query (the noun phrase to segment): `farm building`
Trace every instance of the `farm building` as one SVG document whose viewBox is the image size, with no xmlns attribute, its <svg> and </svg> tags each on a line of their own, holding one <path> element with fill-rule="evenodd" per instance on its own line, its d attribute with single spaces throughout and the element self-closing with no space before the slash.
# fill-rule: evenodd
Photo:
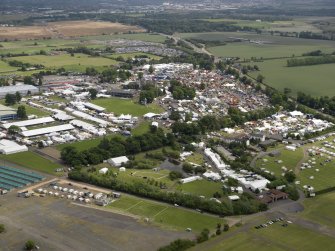
<svg viewBox="0 0 335 251">
<path fill-rule="evenodd" d="M 50 127 L 43 128 L 31 130 L 22 131 L 21 134 L 22 136 L 27 137 L 31 137 L 43 135 L 56 132 L 67 131 L 72 130 L 75 128 L 70 124 L 66 124 L 62 125 Z"/>
<path fill-rule="evenodd" d="M 28 151 L 28 148 L 25 146 L 17 144 L 16 142 L 4 139 L 2 140 L 0 140 L 0 153 L 7 155 L 9 154 L 13 154 L 15 153 Z"/>
<path fill-rule="evenodd" d="M 99 174 L 106 174 L 108 172 L 108 168 L 104 167 L 103 169 L 102 167 L 99 171 Z"/>
<path fill-rule="evenodd" d="M 17 115 L 17 110 L 3 105 L 0 105 L 0 121 L 11 120 L 16 119 Z"/>
<path fill-rule="evenodd" d="M 56 121 L 53 118 L 49 117 L 42 117 L 44 118 L 33 119 L 21 121 L 10 123 L 6 123 L 2 124 L 2 127 L 6 129 L 10 128 L 12 126 L 24 127 L 28 126 L 32 126 L 42 124 L 50 123 Z"/>
<path fill-rule="evenodd" d="M 107 160 L 107 162 L 113 166 L 117 167 L 121 167 L 123 163 L 124 164 L 125 164 L 130 160 L 125 156 L 119 156 L 121 157 L 112 158 Z"/>
<path fill-rule="evenodd" d="M 14 94 L 18 92 L 23 96 L 25 96 L 29 94 L 35 94 L 39 93 L 39 89 L 37 87 L 30 85 L 14 85 L 12 86 L 6 86 L 0 87 L 0 98 L 4 98 L 6 95 L 7 94 Z"/>
</svg>

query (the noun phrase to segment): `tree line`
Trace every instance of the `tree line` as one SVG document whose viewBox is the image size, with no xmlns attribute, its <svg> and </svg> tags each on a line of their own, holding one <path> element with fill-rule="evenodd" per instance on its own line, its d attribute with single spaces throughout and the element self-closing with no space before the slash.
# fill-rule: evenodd
<svg viewBox="0 0 335 251">
<path fill-rule="evenodd" d="M 299 58 L 300 59 L 295 58 L 287 60 L 287 67 L 291 67 L 306 66 L 313 65 L 326 64 L 330 64 L 335 63 L 335 58 L 334 56 L 326 55 L 325 56 L 317 57 Z"/>
</svg>

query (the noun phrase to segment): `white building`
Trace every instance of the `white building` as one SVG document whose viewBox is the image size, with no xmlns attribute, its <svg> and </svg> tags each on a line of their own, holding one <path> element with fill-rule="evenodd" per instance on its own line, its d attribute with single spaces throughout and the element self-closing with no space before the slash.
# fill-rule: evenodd
<svg viewBox="0 0 335 251">
<path fill-rule="evenodd" d="M 112 158 L 107 160 L 107 162 L 113 166 L 117 167 L 121 167 L 124 164 L 128 163 L 129 159 L 125 156 L 119 156 L 121 157 Z"/>
<path fill-rule="evenodd" d="M 99 170 L 99 174 L 106 174 L 108 172 L 108 168 L 105 167 Z"/>
<path fill-rule="evenodd" d="M 197 180 L 201 180 L 203 179 L 199 176 L 190 176 L 192 177 L 188 177 L 180 180 L 181 183 L 184 184 L 192 182 Z"/>
<path fill-rule="evenodd" d="M 0 153 L 7 155 L 9 154 L 13 154 L 15 153 L 28 151 L 28 150 L 27 146 L 17 144 L 16 142 L 4 139 L 2 140 L 0 140 Z"/>
</svg>

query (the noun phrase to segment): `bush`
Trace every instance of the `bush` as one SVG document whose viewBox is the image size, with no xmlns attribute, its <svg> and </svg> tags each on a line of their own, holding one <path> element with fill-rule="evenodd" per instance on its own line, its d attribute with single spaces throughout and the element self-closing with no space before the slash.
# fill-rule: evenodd
<svg viewBox="0 0 335 251">
<path fill-rule="evenodd" d="M 24 246 L 26 250 L 31 250 L 35 248 L 35 246 L 36 246 L 34 241 L 30 240 L 28 240 L 25 244 L 25 246 Z"/>
<path fill-rule="evenodd" d="M 194 246 L 195 245 L 194 241 L 183 239 L 177 239 L 169 244 L 169 245 L 159 248 L 158 251 L 183 251 L 188 249 Z"/>
<path fill-rule="evenodd" d="M 201 234 L 197 236 L 197 243 L 201 243 L 207 241 L 209 238 L 209 230 L 207 229 L 203 229 L 201 233 L 199 233 Z"/>
<path fill-rule="evenodd" d="M 5 232 L 5 228 L 4 224 L 0 224 L 0 233 L 1 233 Z"/>
<path fill-rule="evenodd" d="M 169 177 L 172 181 L 173 180 L 179 179 L 183 177 L 182 173 L 181 173 L 177 171 L 172 171 L 169 173 Z"/>
<path fill-rule="evenodd" d="M 183 171 L 187 173 L 193 173 L 193 166 L 192 165 L 188 163 L 184 163 L 182 167 Z"/>
</svg>

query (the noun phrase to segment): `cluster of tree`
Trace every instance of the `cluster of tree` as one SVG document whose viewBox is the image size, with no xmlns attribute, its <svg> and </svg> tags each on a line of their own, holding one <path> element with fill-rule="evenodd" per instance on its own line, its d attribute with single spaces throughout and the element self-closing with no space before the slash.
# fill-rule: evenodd
<svg viewBox="0 0 335 251">
<path fill-rule="evenodd" d="M 334 116 L 335 114 L 335 96 L 331 97 L 331 98 L 327 96 L 317 97 L 313 97 L 304 93 L 300 92 L 298 92 L 297 97 L 297 102 L 298 102 L 311 108 L 318 110 L 320 110 L 325 113 Z"/>
<path fill-rule="evenodd" d="M 28 118 L 25 106 L 22 106 L 22 105 L 18 107 L 17 112 L 17 118 L 20 119 L 26 119 Z"/>
<path fill-rule="evenodd" d="M 129 71 L 121 69 L 109 68 L 109 69 L 102 71 L 102 72 L 99 76 L 101 82 L 108 82 L 115 83 L 119 78 L 121 81 L 125 81 L 129 79 L 131 75 L 131 74 Z"/>
<path fill-rule="evenodd" d="M 194 67 L 199 66 L 199 68 L 203 69 L 210 70 L 214 69 L 214 58 L 206 54 L 193 52 L 194 53 L 185 53 L 179 56 L 169 57 L 164 57 L 157 62 L 162 63 L 169 63 L 173 62 L 180 63 L 189 63 L 194 65 Z"/>
<path fill-rule="evenodd" d="M 250 71 L 259 71 L 259 67 L 256 65 L 253 66 L 249 65 L 244 65 L 241 70 L 242 73 L 245 74 L 246 74 Z"/>
<path fill-rule="evenodd" d="M 29 56 L 29 54 L 24 52 L 19 53 L 15 53 L 9 52 L 8 53 L 4 53 L 0 54 L 0 57 L 3 58 L 16 57 L 25 56 Z"/>
<path fill-rule="evenodd" d="M 18 92 L 14 93 L 16 94 L 9 94 L 11 93 L 6 94 L 5 99 L 5 104 L 9 106 L 15 105 L 16 103 L 21 101 L 22 97 L 20 93 Z"/>
<path fill-rule="evenodd" d="M 311 32 L 308 31 L 304 31 L 299 33 L 299 38 L 310 39 L 328 40 L 330 40 L 332 39 L 328 36 L 324 34 Z"/>
<path fill-rule="evenodd" d="M 182 85 L 182 83 L 176 80 L 171 80 L 170 82 L 170 86 L 169 90 L 172 94 L 174 99 L 181 100 L 187 99 L 188 100 L 193 100 L 195 96 L 196 95 L 195 90 L 193 87 L 189 87 L 184 85 Z"/>
<path fill-rule="evenodd" d="M 63 161 L 69 165 L 74 166 L 78 166 L 92 164 L 97 164 L 101 163 L 105 160 L 110 158 L 119 156 L 135 154 L 140 152 L 152 150 L 157 149 L 164 146 L 172 145 L 175 140 L 173 134 L 167 134 L 166 136 L 161 128 L 152 128 L 150 132 L 144 134 L 139 136 L 132 136 L 125 139 L 117 137 L 110 140 L 106 138 L 102 139 L 99 145 L 95 147 L 80 152 L 76 148 L 72 147 L 68 147 L 64 148 L 61 152 L 61 157 Z"/>
<path fill-rule="evenodd" d="M 85 54 L 91 56 L 100 56 L 100 52 L 96 49 L 90 48 L 88 48 L 84 46 L 78 46 L 80 47 L 71 48 L 67 48 L 55 49 L 59 51 L 64 51 L 68 52 L 72 56 L 74 56 L 74 53 L 80 53 Z"/>
<path fill-rule="evenodd" d="M 140 93 L 139 100 L 140 103 L 152 103 L 156 97 L 163 95 L 163 93 L 160 88 L 159 88 L 152 84 L 147 84 L 142 86 L 142 89 Z"/>
<path fill-rule="evenodd" d="M 13 67 L 20 67 L 21 69 L 21 71 L 25 71 L 29 68 L 32 68 L 41 69 L 45 68 L 44 65 L 40 64 L 34 64 L 26 63 L 16 60 L 10 60 L 9 62 L 8 60 L 8 64 Z"/>
<path fill-rule="evenodd" d="M 308 53 L 303 53 L 302 56 L 322 56 L 323 54 L 321 50 L 314 50 L 316 51 L 306 52 Z"/>
<path fill-rule="evenodd" d="M 326 64 L 330 64 L 335 63 L 335 58 L 334 56 L 326 55 L 325 56 L 317 57 L 312 57 L 295 59 L 291 59 L 287 60 L 287 67 L 293 67 L 304 66 L 315 65 Z"/>
<path fill-rule="evenodd" d="M 110 175 L 100 175 L 96 173 L 84 171 L 86 170 L 76 169 L 69 173 L 69 178 L 75 180 L 111 189 L 161 201 L 172 204 L 178 204 L 178 205 L 194 209 L 199 209 L 206 212 L 225 216 L 237 214 L 249 214 L 268 209 L 265 205 L 254 199 L 246 194 L 241 196 L 241 200 L 235 203 L 227 202 L 218 203 L 208 199 L 200 198 L 199 196 L 190 194 L 185 194 L 177 191 L 173 192 L 165 191 L 157 187 L 141 181 L 135 181 L 131 183 L 128 183 L 122 180 L 117 179 Z"/>
<path fill-rule="evenodd" d="M 9 85 L 9 80 L 6 78 L 0 78 L 0 86 L 9 86 L 10 84 Z"/>
<path fill-rule="evenodd" d="M 165 246 L 158 249 L 158 251 L 183 251 L 187 250 L 195 245 L 195 242 L 191 240 L 185 239 L 178 239 Z"/>
</svg>

